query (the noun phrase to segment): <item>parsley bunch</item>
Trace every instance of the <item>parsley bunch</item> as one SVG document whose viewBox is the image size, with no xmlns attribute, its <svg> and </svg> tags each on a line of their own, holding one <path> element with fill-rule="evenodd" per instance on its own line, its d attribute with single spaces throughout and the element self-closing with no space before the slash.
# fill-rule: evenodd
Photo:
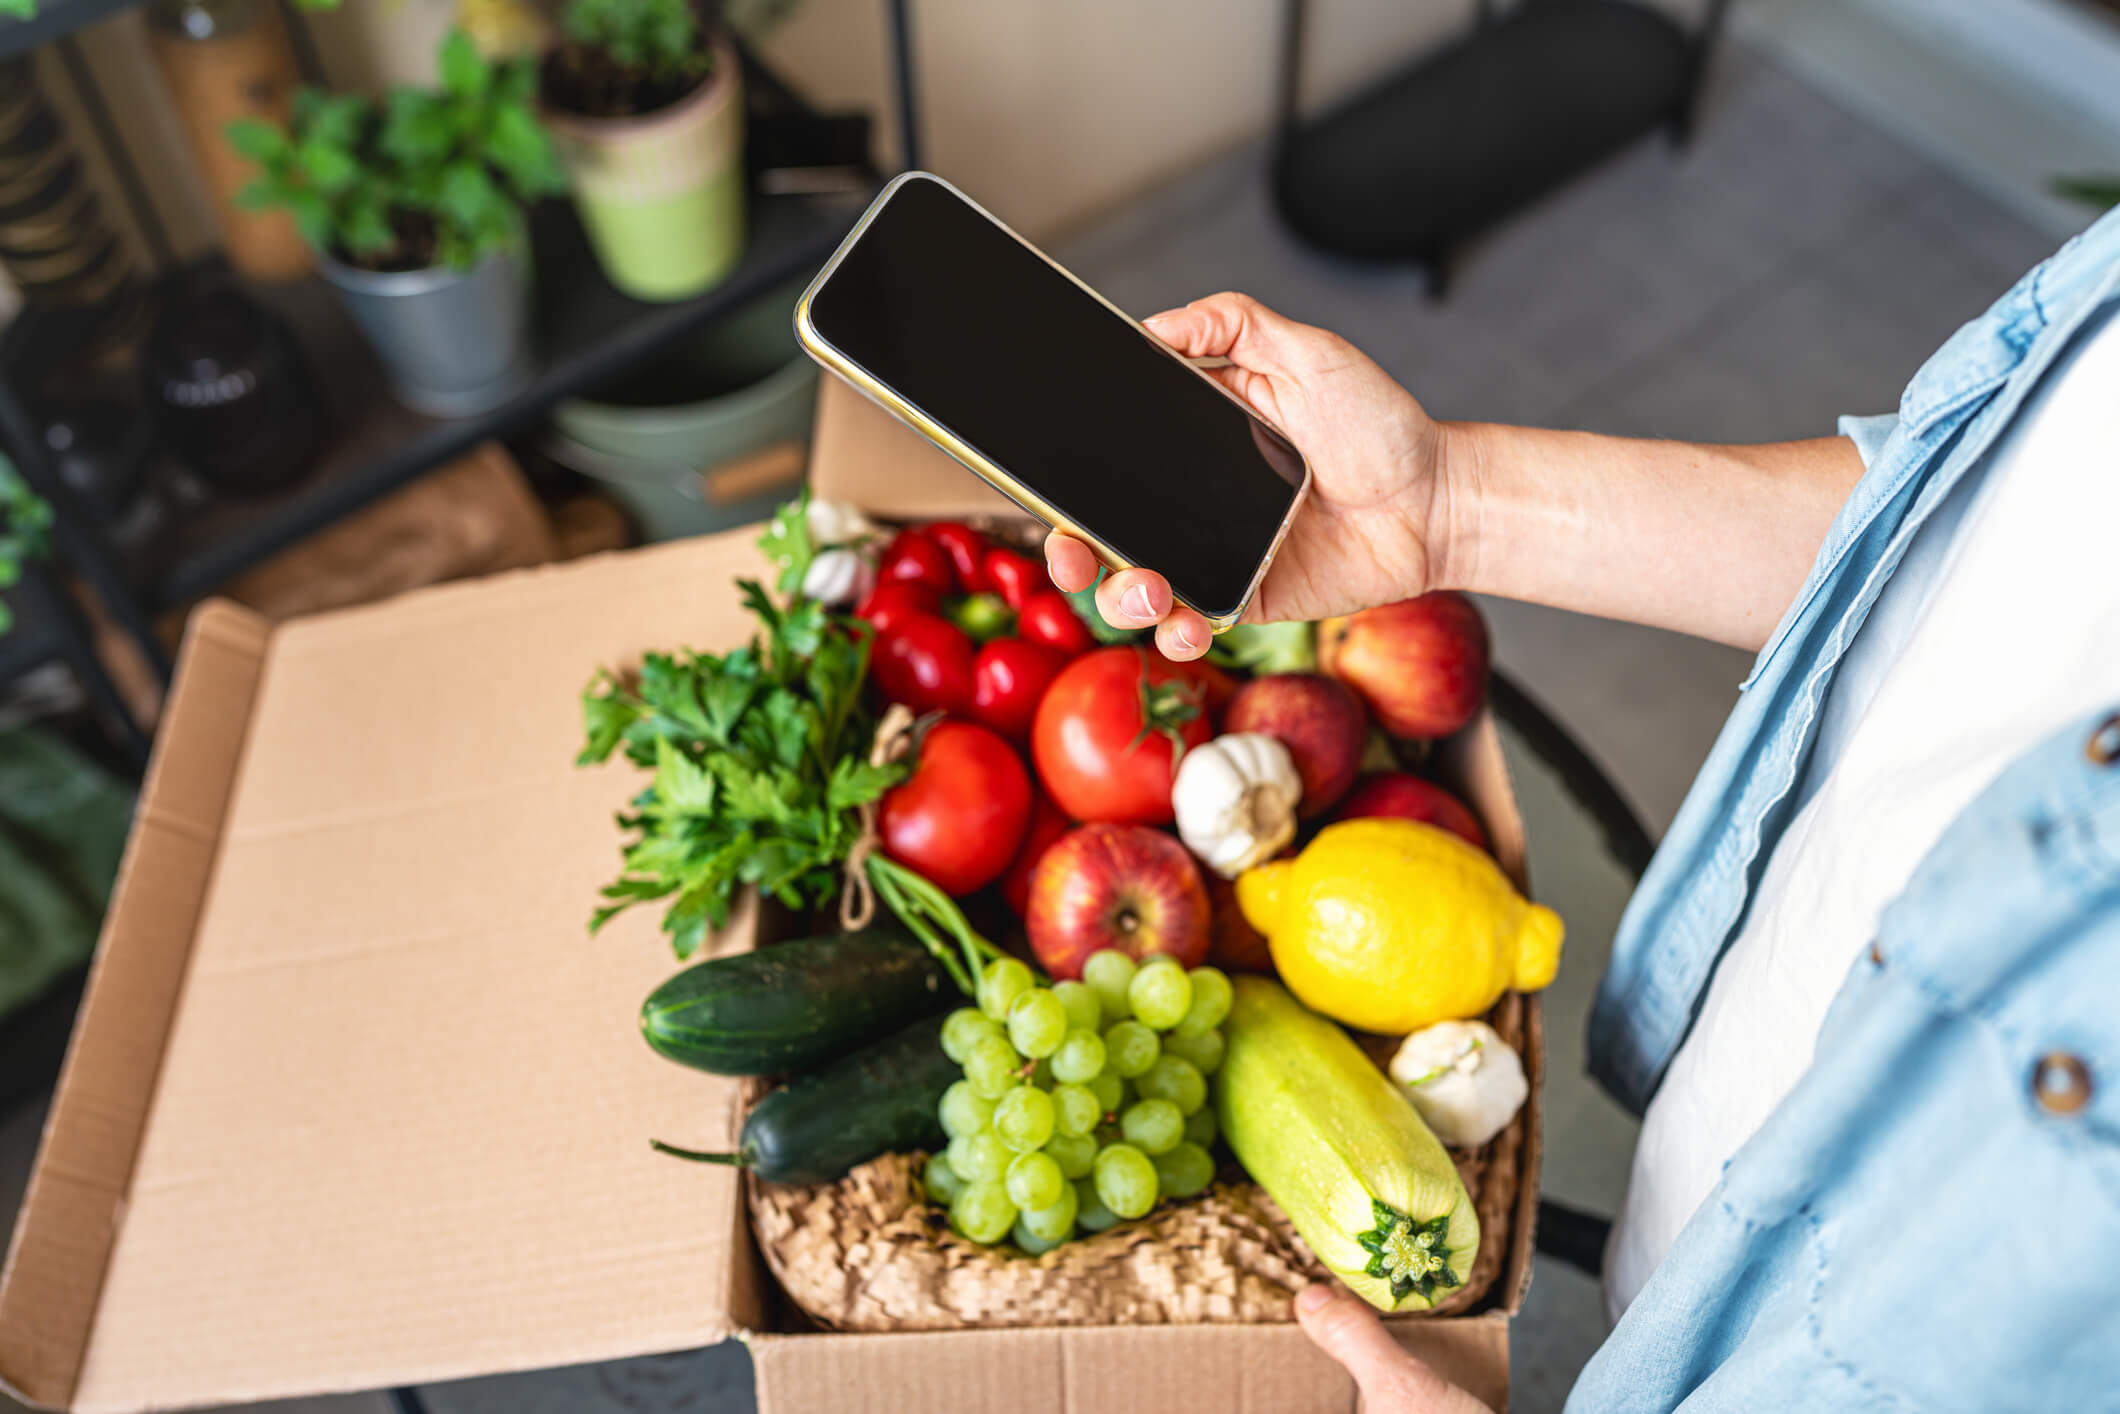
<svg viewBox="0 0 2120 1414">
<path fill-rule="evenodd" d="M 680 960 L 691 957 L 711 928 L 726 924 L 740 889 L 752 885 L 794 909 L 825 907 L 840 891 L 843 867 L 863 832 L 862 811 L 910 772 L 906 763 L 869 764 L 875 722 L 861 700 L 871 644 L 871 629 L 795 592 L 778 605 L 758 581 L 737 582 L 763 633 L 727 655 L 649 653 L 632 681 L 600 669 L 581 697 L 587 739 L 576 764 L 602 763 L 616 750 L 655 775 L 617 821 L 629 835 L 621 876 L 603 889 L 590 932 L 637 903 L 670 898 L 662 926 Z M 1000 956 L 937 885 L 879 852 L 868 852 L 862 868 L 873 889 L 970 994 L 984 961 Z M 806 498 L 783 507 L 759 543 L 778 568 L 783 592 L 799 587 L 815 551 L 808 534 Z"/>
<path fill-rule="evenodd" d="M 872 766 L 864 759 L 874 723 L 859 701 L 870 649 L 867 633 L 844 631 L 815 600 L 776 606 L 757 581 L 743 580 L 744 603 L 762 621 L 765 636 L 727 654 L 648 654 L 635 685 L 599 671 L 582 698 L 587 740 L 578 763 L 601 762 L 622 745 L 627 759 L 656 773 L 618 823 L 639 836 L 625 850 L 623 875 L 602 891 L 609 902 L 593 914 L 591 932 L 636 903 L 675 896 L 662 924 L 680 959 L 696 951 L 708 927 L 725 924 L 739 888 L 751 884 L 793 908 L 821 907 L 838 893 L 840 865 L 862 832 L 858 806 L 876 800 L 907 773 L 904 765 Z"/>
</svg>

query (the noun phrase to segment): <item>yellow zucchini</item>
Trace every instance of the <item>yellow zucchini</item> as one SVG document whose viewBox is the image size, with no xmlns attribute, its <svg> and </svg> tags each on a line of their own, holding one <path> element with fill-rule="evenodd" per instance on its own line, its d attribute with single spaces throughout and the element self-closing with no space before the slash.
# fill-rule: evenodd
<svg viewBox="0 0 2120 1414">
<path fill-rule="evenodd" d="M 1248 1172 L 1278 1203 L 1322 1262 L 1359 1295 L 1386 1312 L 1431 1306 L 1466 1281 L 1479 1247 L 1479 1222 L 1449 1155 L 1424 1124 L 1401 1088 L 1377 1069 L 1338 1025 L 1304 1007 L 1273 980 L 1235 975 L 1233 1005 L 1224 1026 L 1225 1058 L 1213 1081 L 1222 1136 Z"/>
</svg>

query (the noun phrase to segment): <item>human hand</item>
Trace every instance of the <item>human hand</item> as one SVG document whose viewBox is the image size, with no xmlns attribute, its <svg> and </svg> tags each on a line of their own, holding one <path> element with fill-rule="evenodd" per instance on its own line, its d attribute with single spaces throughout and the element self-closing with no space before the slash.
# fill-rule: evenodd
<svg viewBox="0 0 2120 1414">
<path fill-rule="evenodd" d="M 1398 1346 L 1384 1329 L 1374 1309 L 1353 1294 L 1325 1284 L 1313 1284 L 1299 1293 L 1294 1302 L 1298 1322 L 1311 1341 L 1345 1368 L 1357 1383 L 1364 1414 L 1493 1414 L 1489 1408 L 1470 1393 L 1442 1378 L 1424 1363 Z"/>
<path fill-rule="evenodd" d="M 1244 618 L 1248 621 L 1312 620 L 1410 597 L 1432 588 L 1431 524 L 1440 510 L 1439 473 L 1449 435 L 1384 370 L 1338 335 L 1287 319 L 1245 295 L 1224 292 L 1143 321 L 1149 330 L 1185 357 L 1227 357 L 1231 365 L 1205 370 L 1290 438 L 1310 463 L 1314 484 Z M 1158 648 L 1173 661 L 1197 658 L 1209 647 L 1210 629 L 1199 613 L 1175 604 L 1168 581 L 1150 567 L 1117 572 L 1099 586 L 1096 602 L 1107 622 L 1122 629 L 1155 626 Z M 1061 590 L 1076 591 L 1094 581 L 1098 563 L 1086 544 L 1056 532 L 1045 542 L 1049 574 Z"/>
</svg>

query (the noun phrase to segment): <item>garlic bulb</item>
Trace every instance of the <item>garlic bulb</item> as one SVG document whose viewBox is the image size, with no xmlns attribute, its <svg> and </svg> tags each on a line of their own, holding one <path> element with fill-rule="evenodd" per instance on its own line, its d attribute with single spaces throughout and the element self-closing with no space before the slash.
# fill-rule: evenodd
<svg viewBox="0 0 2120 1414">
<path fill-rule="evenodd" d="M 1454 1148 L 1475 1148 L 1489 1141 L 1509 1123 L 1528 1097 L 1529 1089 L 1519 1054 L 1483 1021 L 1444 1021 L 1409 1035 L 1389 1065 L 1392 1078 L 1407 1086 L 1415 1108 L 1441 1143 Z"/>
<path fill-rule="evenodd" d="M 1228 879 L 1273 856 L 1292 840 L 1296 826 L 1295 810 L 1303 788 L 1288 748 L 1276 738 L 1253 732 L 1222 735 L 1185 753 L 1173 780 L 1172 801 L 1178 831 L 1185 844 L 1208 866 Z"/>
<path fill-rule="evenodd" d="M 812 544 L 820 548 L 847 546 L 879 534 L 878 527 L 851 503 L 825 500 L 812 500 L 807 503 L 806 522 Z"/>
<path fill-rule="evenodd" d="M 814 556 L 804 575 L 801 591 L 804 596 L 834 607 L 859 602 L 875 584 L 876 570 L 859 552 L 849 548 L 838 547 L 822 550 Z"/>
</svg>

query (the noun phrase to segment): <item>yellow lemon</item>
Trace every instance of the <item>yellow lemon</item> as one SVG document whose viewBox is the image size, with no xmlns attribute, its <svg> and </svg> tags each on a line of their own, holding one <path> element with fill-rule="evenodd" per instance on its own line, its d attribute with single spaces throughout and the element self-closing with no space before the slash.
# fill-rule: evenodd
<svg viewBox="0 0 2120 1414">
<path fill-rule="evenodd" d="M 1271 862 L 1246 871 L 1236 882 L 1237 903 L 1247 920 L 1266 937 L 1283 983 L 1307 1005 L 1351 1027 L 1387 1034 L 1407 1033 L 1438 1021 L 1479 1017 L 1507 990 L 1537 990 L 1549 984 L 1557 969 L 1563 930 L 1557 913 L 1521 898 L 1489 855 L 1442 828 L 1402 819 L 1366 818 L 1330 825 L 1295 859 Z"/>
</svg>

